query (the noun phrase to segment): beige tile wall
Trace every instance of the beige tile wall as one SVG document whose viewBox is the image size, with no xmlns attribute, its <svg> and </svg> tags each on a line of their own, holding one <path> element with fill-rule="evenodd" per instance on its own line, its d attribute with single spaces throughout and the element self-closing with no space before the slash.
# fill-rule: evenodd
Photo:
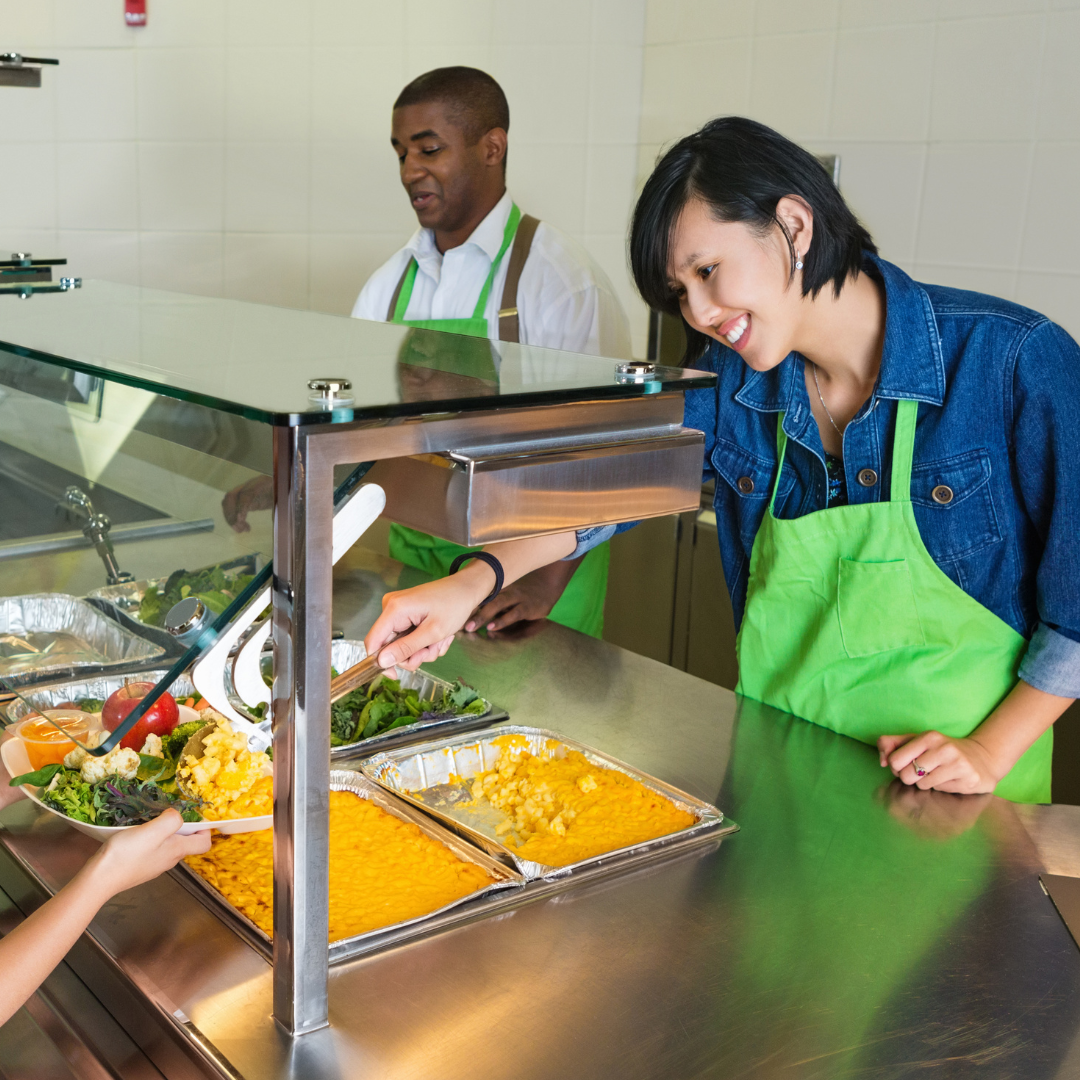
<svg viewBox="0 0 1080 1080">
<path fill-rule="evenodd" d="M 347 314 L 366 276 L 405 241 L 416 225 L 399 184 L 388 140 L 390 104 L 406 81 L 430 67 L 462 62 L 489 70 L 505 86 L 511 106 L 510 186 L 523 208 L 579 238 L 602 264 L 631 306 L 633 293 L 625 270 L 624 233 L 636 181 L 645 0 L 191 0 L 150 0 L 148 27 L 127 29 L 120 0 L 0 0 L 0 50 L 59 57 L 61 66 L 45 72 L 41 91 L 0 88 L 0 138 L 8 165 L 0 172 L 0 249 L 68 255 L 72 273 Z M 644 350 L 644 320 L 638 309 L 637 337 Z"/>
<path fill-rule="evenodd" d="M 841 189 L 877 238 L 883 253 L 920 279 L 993 293 L 1042 310 L 1080 338 L 1080 218 L 1073 209 L 1080 186 L 1080 0 L 647 0 L 639 184 L 662 146 L 718 114 L 743 113 L 769 124 L 817 151 L 841 154 Z"/>
</svg>

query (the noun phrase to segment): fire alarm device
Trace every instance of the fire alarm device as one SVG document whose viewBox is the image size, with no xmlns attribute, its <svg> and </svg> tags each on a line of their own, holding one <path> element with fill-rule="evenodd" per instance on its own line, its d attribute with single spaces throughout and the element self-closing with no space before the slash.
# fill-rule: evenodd
<svg viewBox="0 0 1080 1080">
<path fill-rule="evenodd" d="M 128 26 L 137 27 L 145 26 L 147 21 L 146 0 L 125 0 L 125 21 Z"/>
</svg>

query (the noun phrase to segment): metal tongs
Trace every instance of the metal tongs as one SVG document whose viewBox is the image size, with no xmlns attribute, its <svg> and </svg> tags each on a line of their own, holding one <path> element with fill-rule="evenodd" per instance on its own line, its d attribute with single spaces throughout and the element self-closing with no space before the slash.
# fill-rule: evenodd
<svg viewBox="0 0 1080 1080">
<path fill-rule="evenodd" d="M 331 690 L 330 699 L 332 705 L 359 687 L 364 686 L 386 670 L 378 663 L 378 657 L 381 650 L 406 633 L 411 632 L 411 628 L 401 634 L 396 634 L 386 641 L 376 654 L 366 657 L 331 681 Z"/>
</svg>

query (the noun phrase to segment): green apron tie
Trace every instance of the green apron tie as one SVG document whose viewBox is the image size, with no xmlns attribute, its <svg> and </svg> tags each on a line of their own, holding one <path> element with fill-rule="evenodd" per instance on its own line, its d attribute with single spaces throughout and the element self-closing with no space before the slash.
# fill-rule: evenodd
<svg viewBox="0 0 1080 1080">
<path fill-rule="evenodd" d="M 549 615 L 551 620 L 595 637 L 601 637 L 610 553 L 609 545 L 605 543 L 587 553 Z M 405 319 L 418 269 L 416 259 L 411 260 L 393 314 L 392 323 L 478 338 L 488 338 L 489 328 L 484 312 L 501 261 L 513 242 L 521 219 L 520 209 L 513 203 L 504 233 L 503 241 L 478 298 L 471 318 L 412 320 Z M 406 564 L 436 577 L 446 576 L 453 558 L 469 549 L 393 523 L 390 528 L 389 549 L 391 556 Z M 455 373 L 498 381 L 490 349 L 471 352 L 455 349 L 451 363 Z M 425 366 L 439 367 L 437 355 Z"/>
<path fill-rule="evenodd" d="M 905 400 L 897 403 L 890 501 L 834 507 L 791 519 L 776 518 L 775 503 L 787 445 L 782 412 L 778 420 L 778 466 L 770 504 L 752 548 L 746 607 L 737 642 L 740 676 L 737 692 L 872 745 L 879 736 L 936 730 L 954 738 L 969 736 L 1011 690 L 1028 643 L 1024 637 L 956 585 L 935 563 L 918 532 L 910 492 L 918 402 Z M 997 794 L 1018 802 L 1050 802 L 1052 728 L 1037 740 L 996 788 Z"/>
</svg>

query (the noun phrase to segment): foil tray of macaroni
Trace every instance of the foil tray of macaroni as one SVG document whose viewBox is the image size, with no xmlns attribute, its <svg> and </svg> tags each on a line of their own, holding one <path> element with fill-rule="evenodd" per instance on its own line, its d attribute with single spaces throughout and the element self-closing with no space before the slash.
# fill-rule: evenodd
<svg viewBox="0 0 1080 1080">
<path fill-rule="evenodd" d="M 429 817 L 395 798 L 357 772 L 332 770 L 330 774 L 330 790 L 348 791 L 374 804 L 399 819 L 416 825 L 424 834 L 444 845 L 462 860 L 486 871 L 493 879 L 490 885 L 425 915 L 330 943 L 330 963 L 335 964 L 360 955 L 368 954 L 482 914 L 486 903 L 504 901 L 510 891 L 519 889 L 526 883 L 521 875 L 440 825 Z M 237 909 L 204 879 L 181 862 L 171 873 L 189 890 L 269 958 L 272 954 L 272 938 Z"/>
<path fill-rule="evenodd" d="M 87 699 L 104 700 L 130 680 L 121 675 L 101 675 L 37 686 L 20 692 L 21 696 L 8 703 L 6 707 L 8 722 L 13 723 L 22 719 L 31 712 L 27 704 L 41 710 L 57 707 L 61 703 Z M 171 684 L 168 691 L 177 699 L 193 696 L 200 696 L 189 678 L 183 675 Z M 138 680 L 156 683 L 165 676 L 166 670 L 140 671 Z"/>
<path fill-rule="evenodd" d="M 737 831 L 738 825 L 716 808 L 606 754 L 551 731 L 534 727 L 507 725 L 481 736 L 464 735 L 425 744 L 421 747 L 385 752 L 359 762 L 360 771 L 384 788 L 422 810 L 508 866 L 513 866 L 528 880 L 556 881 L 582 870 L 645 861 L 663 853 Z M 625 773 L 694 817 L 694 824 L 684 829 L 628 847 L 620 848 L 560 867 L 524 860 L 498 838 L 495 830 L 507 817 L 493 807 L 476 807 L 471 790 L 471 777 L 492 768 L 502 752 L 496 740 L 510 735 L 524 736 L 526 749 L 537 757 L 550 750 L 558 757 L 578 750 L 592 765 Z"/>
<path fill-rule="evenodd" d="M 24 687 L 114 670 L 135 671 L 152 665 L 166 655 L 163 647 L 113 620 L 84 600 L 63 593 L 45 593 L 0 598 L 0 677 L 13 687 Z"/>
<path fill-rule="evenodd" d="M 507 719 L 508 715 L 505 711 L 494 708 L 487 699 L 483 699 L 488 709 L 482 714 L 466 714 L 438 720 L 420 721 L 351 743 L 331 748 L 331 761 L 339 761 L 390 749 L 414 744 L 438 736 L 478 730 Z M 450 683 L 420 669 L 414 672 L 398 667 L 394 671 L 394 678 L 399 680 L 403 689 L 415 689 L 423 701 L 450 689 Z M 363 642 L 344 639 L 333 642 L 331 646 L 331 664 L 340 675 L 367 656 Z"/>
</svg>

